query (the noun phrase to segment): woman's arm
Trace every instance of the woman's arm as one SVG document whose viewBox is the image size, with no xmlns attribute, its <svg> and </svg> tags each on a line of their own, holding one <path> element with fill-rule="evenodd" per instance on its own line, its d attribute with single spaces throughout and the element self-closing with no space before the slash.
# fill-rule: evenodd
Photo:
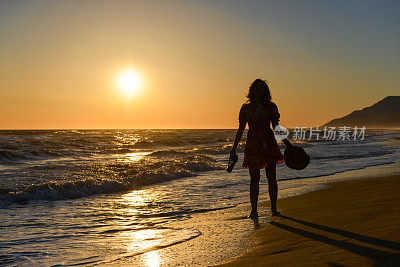
<svg viewBox="0 0 400 267">
<path fill-rule="evenodd" d="M 240 123 L 239 126 L 238 131 L 237 129 L 235 140 L 232 148 L 230 153 L 232 154 L 236 154 L 236 149 L 241 139 L 246 126 L 246 125 L 245 121 L 244 123 Z"/>
</svg>

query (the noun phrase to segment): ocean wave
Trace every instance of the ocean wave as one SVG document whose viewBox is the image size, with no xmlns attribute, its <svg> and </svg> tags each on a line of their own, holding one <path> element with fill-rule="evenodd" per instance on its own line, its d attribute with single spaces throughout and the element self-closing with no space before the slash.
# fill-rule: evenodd
<svg viewBox="0 0 400 267">
<path fill-rule="evenodd" d="M 5 150 L 0 150 L 0 163 L 4 163 L 13 162 L 21 160 L 27 159 L 27 157 L 18 153 L 13 152 Z"/>
<path fill-rule="evenodd" d="M 229 154 L 232 148 L 232 144 L 228 144 L 224 145 L 216 146 L 212 146 L 197 148 L 193 149 L 194 152 L 200 153 L 204 153 L 212 155 Z M 240 152 L 242 151 L 244 147 L 243 143 L 238 146 L 238 152 Z"/>
<path fill-rule="evenodd" d="M 38 149 L 40 150 L 24 151 L 19 150 L 12 152 L 14 151 L 4 150 L 0 150 L 0 164 L 8 165 L 9 164 L 14 164 L 24 162 L 31 160 L 37 160 L 56 157 L 63 155 L 57 151 L 55 151 L 47 149 Z"/>
<path fill-rule="evenodd" d="M 148 156 L 155 157 L 167 157 L 180 155 L 179 156 L 187 155 L 188 153 L 188 152 L 180 150 L 157 150 L 159 151 L 155 151 L 149 154 Z"/>
<path fill-rule="evenodd" d="M 172 139 L 156 140 L 141 140 L 136 142 L 131 146 L 132 148 L 141 149 L 157 148 L 162 147 L 183 147 L 185 146 L 207 144 L 207 143 L 207 141 L 204 141 L 193 139 L 180 139 L 170 138 Z M 211 141 L 216 141 L 214 140 L 210 140 L 208 142 L 213 143 L 215 143 Z"/>
<path fill-rule="evenodd" d="M 153 150 L 175 149 L 179 148 L 190 149 L 197 147 L 222 146 L 232 142 L 234 134 L 232 130 L 121 130 L 62 130 L 56 131 L 46 130 L 44 131 L 0 131 L 0 156 L 0 164 L 9 164 L 24 163 L 26 160 L 58 156 L 60 158 L 72 156 L 77 157 L 86 157 L 90 155 L 106 155 L 130 153 L 142 150 L 148 151 Z M 219 149 L 215 148 L 209 150 L 213 154 L 213 150 Z"/>
<path fill-rule="evenodd" d="M 41 183 L 28 186 L 17 191 L 2 192 L 0 196 L 0 207 L 6 207 L 13 203 L 27 203 L 32 200 L 51 200 L 73 199 L 98 194 L 102 194 L 119 192 L 137 189 L 147 185 L 156 184 L 182 178 L 195 176 L 197 173 L 212 170 L 220 170 L 224 168 L 211 156 L 203 155 L 195 155 L 181 154 L 183 155 L 163 159 L 145 158 L 134 163 L 116 162 L 98 166 L 98 170 L 93 172 L 97 177 L 74 179 L 58 181 L 48 181 Z M 47 167 L 43 171 L 51 171 Z M 90 169 L 95 167 L 86 167 Z M 65 169 L 61 171 L 65 172 Z"/>
</svg>

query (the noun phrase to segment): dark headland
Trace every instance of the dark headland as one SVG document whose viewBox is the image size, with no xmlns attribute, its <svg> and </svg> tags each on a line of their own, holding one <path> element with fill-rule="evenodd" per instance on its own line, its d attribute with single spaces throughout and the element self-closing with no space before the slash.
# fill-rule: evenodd
<svg viewBox="0 0 400 267">
<path fill-rule="evenodd" d="M 356 110 L 349 114 L 343 117 L 334 119 L 322 126 L 332 126 L 336 127 L 345 126 L 365 126 L 368 128 L 400 128 L 400 96 L 388 96 L 376 103 L 371 106 L 364 108 L 360 110 Z"/>
</svg>

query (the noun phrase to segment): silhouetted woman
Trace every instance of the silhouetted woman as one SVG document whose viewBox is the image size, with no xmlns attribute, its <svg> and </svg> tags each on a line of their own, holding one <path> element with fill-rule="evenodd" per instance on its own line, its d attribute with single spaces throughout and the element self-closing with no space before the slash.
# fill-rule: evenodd
<svg viewBox="0 0 400 267">
<path fill-rule="evenodd" d="M 280 116 L 276 104 L 271 101 L 271 95 L 268 84 L 263 80 L 257 79 L 251 84 L 247 95 L 248 101 L 242 105 L 239 115 L 239 127 L 237 131 L 235 141 L 231 153 L 231 157 L 236 154 L 236 149 L 246 127 L 247 122 L 249 126 L 244 154 L 243 167 L 249 169 L 251 179 L 250 186 L 250 198 L 252 210 L 249 217 L 254 219 L 258 218 L 257 206 L 259 191 L 260 169 L 265 168 L 268 181 L 268 186 L 271 205 L 272 216 L 280 215 L 276 208 L 278 188 L 276 177 L 276 164 L 284 161 L 273 132 L 270 126 L 272 122 L 273 129 L 278 124 Z M 283 142 L 288 142 L 286 138 Z"/>
</svg>

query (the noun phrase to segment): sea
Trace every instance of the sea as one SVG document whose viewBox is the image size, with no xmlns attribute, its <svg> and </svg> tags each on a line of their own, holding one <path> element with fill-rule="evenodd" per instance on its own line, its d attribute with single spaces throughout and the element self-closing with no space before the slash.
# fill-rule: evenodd
<svg viewBox="0 0 400 267">
<path fill-rule="evenodd" d="M 232 173 L 225 172 L 236 130 L 198 130 L 151 130 L 1 130 L 0 136 L 0 265 L 13 266 L 76 266 L 114 265 L 151 266 L 203 265 L 218 264 L 242 252 L 250 245 L 247 238 L 255 229 L 253 222 L 245 217 L 250 213 L 249 201 L 249 177 L 247 169 L 242 168 L 245 136 L 238 148 L 239 160 Z M 333 181 L 399 173 L 399 141 L 393 138 L 400 136 L 400 130 L 367 129 L 364 139 L 337 140 L 311 139 L 291 141 L 296 145 L 303 147 L 312 159 L 309 166 L 302 171 L 290 169 L 283 163 L 277 165 L 277 172 L 280 198 L 294 196 L 323 188 Z M 268 206 L 267 180 L 263 171 L 260 186 L 260 202 L 267 204 L 260 210 L 261 222 L 268 223 L 271 215 Z M 285 145 L 278 143 L 283 153 Z"/>
</svg>

